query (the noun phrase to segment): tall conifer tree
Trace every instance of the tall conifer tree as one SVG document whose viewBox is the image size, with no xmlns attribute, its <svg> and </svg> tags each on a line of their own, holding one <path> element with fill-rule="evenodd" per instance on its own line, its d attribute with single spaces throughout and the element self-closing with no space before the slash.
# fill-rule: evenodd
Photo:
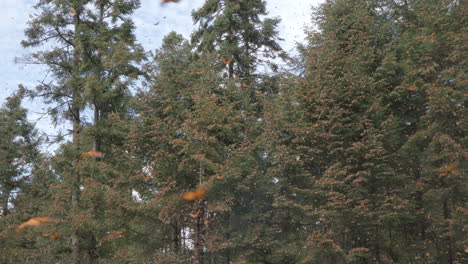
<svg viewBox="0 0 468 264">
<path fill-rule="evenodd" d="M 466 176 L 464 163 L 466 143 L 465 137 L 466 123 L 462 121 L 465 110 L 463 96 L 466 79 L 463 72 L 466 67 L 466 56 L 464 52 L 466 45 L 464 41 L 467 6 L 465 2 L 448 1 L 405 1 L 394 5 L 395 28 L 398 38 L 388 49 L 388 54 L 378 73 L 379 83 L 389 91 L 385 97 L 396 124 L 401 133 L 393 144 L 393 148 L 400 148 L 396 157 L 394 166 L 398 174 L 405 177 L 405 189 L 400 192 L 400 198 L 409 217 L 398 227 L 394 227 L 393 235 L 394 243 L 403 250 L 391 249 L 402 261 L 407 262 L 417 259 L 419 263 L 456 263 L 463 262 L 462 218 L 466 215 L 461 208 L 466 201 L 466 194 L 462 191 Z"/>
<path fill-rule="evenodd" d="M 31 166 L 33 162 L 37 162 L 39 156 L 38 147 L 39 141 L 37 136 L 37 132 L 34 127 L 27 119 L 27 110 L 21 106 L 21 102 L 24 96 L 24 90 L 11 97 L 8 97 L 8 101 L 0 107 L 0 134 L 2 135 L 0 143 L 0 207 L 2 216 L 8 216 L 11 206 L 16 195 L 13 193 L 21 191 L 24 183 L 28 182 L 27 177 L 28 170 L 31 170 Z"/>
<path fill-rule="evenodd" d="M 258 65 L 268 63 L 268 59 L 273 58 L 279 55 L 282 49 L 277 43 L 278 35 L 277 26 L 280 21 L 278 18 L 267 18 L 262 20 L 261 16 L 267 14 L 265 1 L 261 0 L 253 0 L 249 1 L 239 0 L 207 0 L 201 8 L 193 12 L 192 16 L 195 23 L 198 23 L 199 27 L 192 35 L 192 42 L 196 45 L 198 52 L 216 52 L 219 57 L 219 63 L 227 66 L 229 77 L 237 76 L 249 83 L 255 81 L 255 76 Z M 264 56 L 266 60 L 259 59 L 259 56 Z"/>
<path fill-rule="evenodd" d="M 133 64 L 143 59 L 141 49 L 136 43 L 133 34 L 133 24 L 129 16 L 140 4 L 137 0 L 114 1 L 100 0 L 84 0 L 68 1 L 53 0 L 49 1 L 40 1 L 35 7 L 39 12 L 31 18 L 26 34 L 27 39 L 22 44 L 26 47 L 36 47 L 46 43 L 53 43 L 52 49 L 35 52 L 28 59 L 35 63 L 45 64 L 49 69 L 54 79 L 42 83 L 32 91 L 31 95 L 43 97 L 47 103 L 53 104 L 49 111 L 56 121 L 64 119 L 72 122 L 72 144 L 64 149 L 64 159 L 70 166 L 62 168 L 62 176 L 64 180 L 63 191 L 71 193 L 71 205 L 64 213 L 71 230 L 71 263 L 93 263 L 97 261 L 96 235 L 92 226 L 83 223 L 90 220 L 79 216 L 87 206 L 96 207 L 87 201 L 81 202 L 81 191 L 84 185 L 93 186 L 90 181 L 95 175 L 86 173 L 86 163 L 96 160 L 93 156 L 86 160 L 82 159 L 85 152 L 100 153 L 104 150 L 102 143 L 104 139 L 102 130 L 108 115 L 112 112 L 123 112 L 123 99 L 128 89 L 129 82 L 136 77 L 139 71 Z M 83 111 L 89 106 L 94 110 L 93 128 L 88 128 Z"/>
</svg>

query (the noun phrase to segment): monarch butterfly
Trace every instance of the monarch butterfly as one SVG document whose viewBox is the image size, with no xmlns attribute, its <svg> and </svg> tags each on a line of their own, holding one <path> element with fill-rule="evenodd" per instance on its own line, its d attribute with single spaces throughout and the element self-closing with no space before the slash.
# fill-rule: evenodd
<svg viewBox="0 0 468 264">
<path fill-rule="evenodd" d="M 225 59 L 227 58 L 222 58 L 223 63 L 227 65 L 232 63 L 232 58 L 229 58 Z"/>
<path fill-rule="evenodd" d="M 196 191 L 192 192 L 185 192 L 182 196 L 183 199 L 187 201 L 192 201 L 197 200 L 203 197 L 205 194 L 206 193 L 205 190 L 201 189 L 197 189 Z"/>
<path fill-rule="evenodd" d="M 77 13 L 75 9 L 73 8 L 71 8 L 70 11 L 70 15 L 75 16 Z"/>
<path fill-rule="evenodd" d="M 52 239 L 56 239 L 60 237 L 60 234 L 56 233 L 51 233 L 53 234 L 43 234 L 43 237 L 48 237 Z"/>
<path fill-rule="evenodd" d="M 439 169 L 439 173 L 444 174 L 448 173 L 454 170 L 458 165 L 458 163 L 456 162 L 454 163 L 453 163 L 450 165 L 445 169 L 443 168 Z"/>
<path fill-rule="evenodd" d="M 198 211 L 198 212 L 190 214 L 191 217 L 195 218 L 199 216 L 200 215 L 200 211 Z"/>
<path fill-rule="evenodd" d="M 93 151 L 89 151 L 82 154 L 82 159 L 86 160 L 89 157 L 95 157 L 100 158 L 104 156 L 103 153 L 97 151 L 91 150 Z"/>
<path fill-rule="evenodd" d="M 18 234 L 22 232 L 25 227 L 30 226 L 38 226 L 45 222 L 49 222 L 52 220 L 48 217 L 36 217 L 32 218 L 18 226 L 17 230 L 16 231 Z"/>
</svg>

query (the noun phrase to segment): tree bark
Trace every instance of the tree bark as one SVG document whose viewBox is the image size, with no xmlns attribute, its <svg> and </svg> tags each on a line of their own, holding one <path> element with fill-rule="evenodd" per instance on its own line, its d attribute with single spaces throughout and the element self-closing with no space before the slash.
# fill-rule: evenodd
<svg viewBox="0 0 468 264">
<path fill-rule="evenodd" d="M 80 133 L 81 127 L 80 112 L 80 108 L 78 104 L 79 95 L 79 89 L 74 82 L 75 87 L 73 87 L 72 107 L 69 110 L 73 125 L 73 133 L 72 138 L 74 153 L 73 167 L 70 175 L 71 179 L 71 198 L 72 212 L 76 213 L 79 208 L 80 192 L 80 173 L 76 168 L 79 162 L 81 150 L 80 145 Z M 73 76 L 71 78 L 80 76 L 80 62 L 79 64 L 80 56 L 79 51 L 77 48 L 77 42 L 79 42 L 79 33 L 78 31 L 80 23 L 79 10 L 75 5 L 76 14 L 74 18 L 74 46 L 75 44 L 74 53 L 74 74 L 78 76 Z M 80 245 L 79 230 L 73 230 L 71 238 L 72 254 L 72 263 L 77 264 L 81 263 L 80 252 Z"/>
</svg>

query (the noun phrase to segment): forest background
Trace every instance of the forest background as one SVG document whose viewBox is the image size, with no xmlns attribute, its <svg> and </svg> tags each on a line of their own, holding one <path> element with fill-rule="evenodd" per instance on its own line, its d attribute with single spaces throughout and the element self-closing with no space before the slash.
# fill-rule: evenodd
<svg viewBox="0 0 468 264">
<path fill-rule="evenodd" d="M 20 44 L 27 52 L 15 59 L 16 64 L 44 69 L 44 76 L 38 81 L 21 83 L 14 93 L 5 97 L 0 110 L 0 263 L 464 263 L 468 254 L 466 230 L 467 225 L 465 160 L 466 102 L 466 1 L 448 0 L 328 0 L 308 12 L 312 21 L 303 38 L 280 40 L 280 18 L 269 16 L 265 0 L 205 0 L 190 12 L 194 29 L 186 35 L 168 31 L 159 46 L 147 51 L 136 36 L 135 14 L 141 7 L 139 0 L 42 0 L 36 2 Z M 57 132 L 39 131 L 23 106 L 28 100 L 42 104 L 44 115 Z M 190 1 L 158 2 L 157 8 L 167 10 Z M 153 27 L 163 25 L 167 16 L 155 19 Z M 296 47 L 286 53 L 280 43 Z"/>
</svg>

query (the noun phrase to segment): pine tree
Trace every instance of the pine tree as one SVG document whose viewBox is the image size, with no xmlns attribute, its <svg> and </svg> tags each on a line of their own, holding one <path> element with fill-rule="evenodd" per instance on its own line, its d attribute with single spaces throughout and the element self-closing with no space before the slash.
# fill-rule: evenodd
<svg viewBox="0 0 468 264">
<path fill-rule="evenodd" d="M 192 36 L 192 42 L 196 47 L 197 51 L 202 53 L 207 52 L 216 52 L 219 57 L 219 64 L 227 66 L 227 72 L 229 77 L 237 76 L 246 84 L 251 84 L 257 81 L 257 66 L 268 64 L 274 69 L 276 69 L 275 65 L 269 62 L 269 58 L 274 58 L 281 54 L 282 50 L 277 42 L 278 38 L 278 32 L 276 28 L 280 20 L 277 18 L 269 18 L 261 19 L 262 16 L 267 14 L 265 1 L 259 0 L 247 1 L 229 0 L 207 0 L 203 6 L 192 14 L 194 22 L 199 24 L 199 29 L 194 32 Z M 266 59 L 259 59 L 262 55 Z"/>
<path fill-rule="evenodd" d="M 383 139 L 386 135 L 382 129 L 386 108 L 380 104 L 381 90 L 376 89 L 373 75 L 383 58 L 380 50 L 391 40 L 387 24 L 379 16 L 373 2 L 356 0 L 352 1 L 328 1 L 317 10 L 315 18 L 319 26 L 319 32 L 309 32 L 308 45 L 304 51 L 306 71 L 304 78 L 292 78 L 283 90 L 283 95 L 275 105 L 282 107 L 271 118 L 267 136 L 274 137 L 272 149 L 272 172 L 277 182 L 273 214 L 278 218 L 278 231 L 290 246 L 286 248 L 276 247 L 272 255 L 275 262 L 308 263 L 371 263 L 381 261 L 381 248 L 385 239 L 381 234 L 383 227 L 379 220 L 385 197 L 398 182 L 389 166 L 390 154 L 383 144 Z"/>
<path fill-rule="evenodd" d="M 463 97 L 464 76 L 463 69 L 466 64 L 463 53 L 464 45 L 462 40 L 466 30 L 462 27 L 466 22 L 466 5 L 456 1 L 407 1 L 394 6 L 394 18 L 397 22 L 395 28 L 399 37 L 391 47 L 379 74 L 380 83 L 390 91 L 386 97 L 388 103 L 401 134 L 395 148 L 400 148 L 394 165 L 399 174 L 405 176 L 405 192 L 401 195 L 408 203 L 408 210 L 412 210 L 410 219 L 403 228 L 395 231 L 400 232 L 399 247 L 403 250 L 396 250 L 404 261 L 439 263 L 463 263 L 462 214 L 462 205 L 467 197 L 460 188 L 464 181 L 464 132 L 466 124 L 461 121 L 464 112 Z"/>
<path fill-rule="evenodd" d="M 179 35 L 171 33 L 164 40 L 162 48 L 156 52 L 152 84 L 150 90 L 142 95 L 138 104 L 139 116 L 131 129 L 133 152 L 137 161 L 143 161 L 146 172 L 140 172 L 142 181 L 146 183 L 137 189 L 144 200 L 148 200 L 149 208 L 143 209 L 146 215 L 157 216 L 160 235 L 167 239 L 167 243 L 160 245 L 157 261 L 163 263 L 172 263 L 193 258 L 196 263 L 226 262 L 225 252 L 231 241 L 225 241 L 227 219 L 234 203 L 236 184 L 242 181 L 242 177 L 237 170 L 238 166 L 227 162 L 234 156 L 242 155 L 241 149 L 246 148 L 243 134 L 245 118 L 242 114 L 241 89 L 234 82 L 219 75 L 219 67 L 214 56 L 207 55 L 202 59 L 195 59 L 187 42 Z M 188 193 L 202 189 L 206 194 L 203 198 L 193 201 L 184 201 L 181 194 Z"/>
<path fill-rule="evenodd" d="M 34 127 L 27 119 L 27 110 L 20 106 L 24 95 L 24 91 L 20 91 L 11 97 L 8 97 L 8 101 L 2 107 L 0 113 L 1 133 L 0 154 L 1 165 L 0 172 L 0 188 L 1 212 L 2 216 L 8 216 L 11 205 L 14 201 L 16 192 L 20 192 L 24 185 L 28 180 L 26 175 L 30 172 L 31 168 L 29 167 L 39 156 L 38 148 L 39 140 L 38 142 L 37 132 Z"/>
<path fill-rule="evenodd" d="M 240 257 L 245 254 L 246 249 L 252 248 L 254 243 L 252 238 L 256 233 L 254 229 L 266 223 L 262 221 L 254 221 L 264 207 L 266 211 L 268 207 L 268 199 L 263 191 L 269 187 L 260 185 L 269 181 L 265 179 L 265 161 L 263 157 L 264 149 L 259 143 L 263 124 L 263 98 L 275 93 L 277 89 L 277 81 L 275 77 L 271 77 L 277 70 L 277 66 L 271 59 L 285 56 L 277 42 L 278 38 L 277 26 L 280 20 L 276 18 L 261 18 L 267 15 L 265 1 L 213 1 L 209 0 L 199 9 L 192 13 L 194 21 L 200 26 L 192 35 L 192 43 L 199 55 L 214 54 L 216 64 L 224 69 L 224 73 L 227 78 L 234 82 L 236 86 L 230 86 L 233 91 L 240 93 L 237 99 L 238 110 L 242 117 L 241 127 L 239 134 L 230 134 L 238 141 L 233 143 L 231 138 L 225 143 L 234 146 L 222 164 L 222 175 L 227 178 L 233 186 L 225 188 L 225 194 L 233 202 L 217 221 L 216 227 L 218 235 L 218 249 L 219 261 L 240 261 Z M 262 66 L 266 66 L 268 73 L 262 72 Z"/>
<path fill-rule="evenodd" d="M 45 250 L 53 250 L 45 242 L 46 238 L 41 239 L 34 236 L 37 232 L 27 230 L 20 233 L 17 228 L 19 224 L 33 217 L 41 216 L 42 210 L 51 204 L 52 196 L 49 187 L 56 183 L 53 176 L 47 168 L 47 159 L 40 154 L 39 149 L 40 139 L 37 131 L 32 123 L 27 120 L 27 110 L 21 106 L 25 91 L 21 89 L 12 96 L 7 98 L 7 102 L 0 109 L 0 131 L 2 135 L 0 142 L 0 190 L 2 218 L 0 220 L 0 247 L 2 252 L 0 263 L 29 263 L 31 259 L 38 258 L 47 262 L 53 261 L 50 256 L 44 257 L 39 254 L 41 245 Z"/>
<path fill-rule="evenodd" d="M 81 189 L 91 186 L 96 175 L 89 172 L 89 166 L 96 165 L 100 158 L 83 159 L 83 153 L 103 153 L 106 121 L 111 112 L 125 113 L 125 98 L 130 84 L 140 72 L 134 64 L 144 58 L 141 49 L 136 43 L 133 34 L 133 24 L 129 16 L 139 5 L 139 1 L 132 0 L 124 1 L 41 1 L 34 7 L 41 12 L 32 17 L 26 33 L 27 39 L 22 43 L 24 47 L 36 47 L 47 42 L 59 45 L 51 49 L 35 52 L 28 58 L 31 62 L 45 64 L 50 70 L 54 79 L 39 84 L 30 95 L 44 98 L 46 103 L 53 104 L 49 111 L 56 122 L 64 119 L 72 122 L 72 142 L 63 149 L 64 156 L 61 160 L 69 166 L 62 166 L 63 192 L 71 194 L 71 206 L 65 209 L 66 220 L 73 231 L 71 235 L 72 263 L 80 263 L 86 258 L 88 263 L 96 263 L 98 254 L 95 235 L 92 229 L 98 227 L 84 224 L 91 221 L 96 212 L 91 213 L 91 218 L 78 217 L 84 212 L 86 207 L 96 209 L 96 201 L 91 200 L 81 201 Z M 88 126 L 85 121 L 84 110 L 91 106 L 94 112 L 93 127 Z M 93 188 L 89 188 L 87 194 L 93 196 Z"/>
</svg>

